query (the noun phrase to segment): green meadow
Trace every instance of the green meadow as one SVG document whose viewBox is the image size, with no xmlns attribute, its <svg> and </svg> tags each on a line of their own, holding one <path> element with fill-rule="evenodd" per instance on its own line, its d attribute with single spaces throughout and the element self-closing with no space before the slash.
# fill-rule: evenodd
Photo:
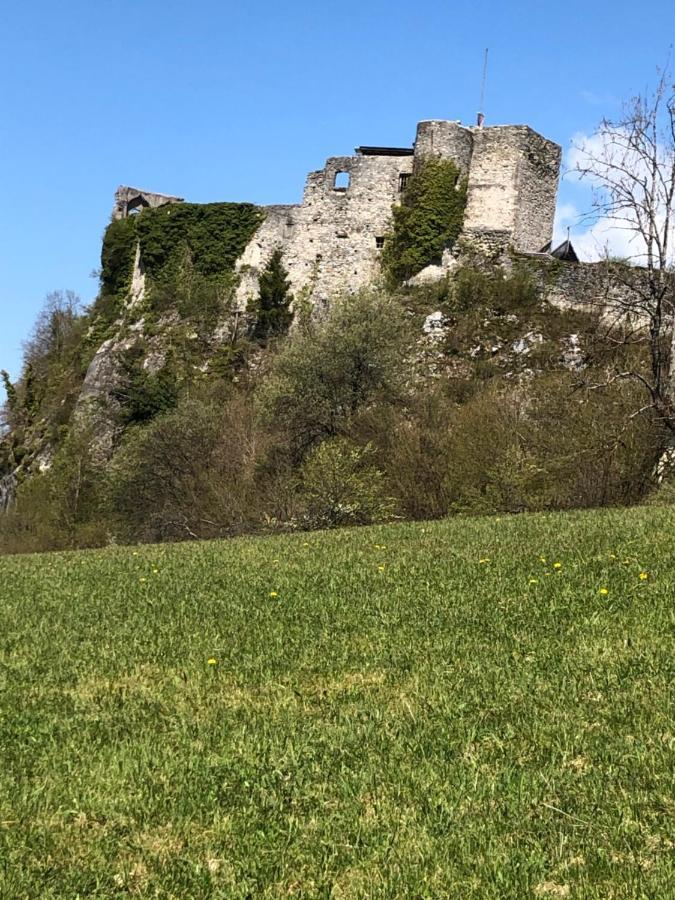
<svg viewBox="0 0 675 900">
<path fill-rule="evenodd" d="M 0 558 L 0 894 L 1 898 L 210 897 L 666 898 L 675 896 L 675 509 L 638 509 L 476 518 L 262 538 Z"/>
</svg>

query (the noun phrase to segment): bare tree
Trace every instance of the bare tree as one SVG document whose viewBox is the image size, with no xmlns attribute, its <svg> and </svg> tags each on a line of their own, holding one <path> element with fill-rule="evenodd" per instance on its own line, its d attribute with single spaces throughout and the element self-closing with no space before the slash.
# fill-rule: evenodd
<svg viewBox="0 0 675 900">
<path fill-rule="evenodd" d="M 633 97 L 624 105 L 621 116 L 617 120 L 603 119 L 591 138 L 577 148 L 576 172 L 593 186 L 593 218 L 606 220 L 610 227 L 628 232 L 631 255 L 623 264 L 607 259 L 610 274 L 621 289 L 610 293 L 609 310 L 627 342 L 645 341 L 648 345 L 649 367 L 643 370 L 633 369 L 616 373 L 611 380 L 630 378 L 641 382 L 647 394 L 647 402 L 642 411 L 651 409 L 673 437 L 675 433 L 675 332 L 672 325 L 675 308 L 675 284 L 673 234 L 675 223 L 675 90 L 668 67 L 660 75 L 655 91 Z"/>
</svg>

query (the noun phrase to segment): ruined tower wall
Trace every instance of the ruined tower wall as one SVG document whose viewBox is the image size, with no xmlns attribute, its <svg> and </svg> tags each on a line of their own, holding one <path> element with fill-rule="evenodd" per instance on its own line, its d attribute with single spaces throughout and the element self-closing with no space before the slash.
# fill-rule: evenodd
<svg viewBox="0 0 675 900">
<path fill-rule="evenodd" d="M 469 231 L 479 230 L 513 232 L 515 228 L 518 193 L 518 170 L 521 153 L 520 142 L 510 129 L 490 128 L 475 131 L 474 144 L 468 183 L 467 205 L 465 213 L 464 230 Z"/>
<path fill-rule="evenodd" d="M 441 120 L 426 120 L 418 123 L 415 144 L 415 159 L 417 163 L 426 157 L 437 156 L 453 160 L 464 174 L 468 174 L 471 164 L 473 148 L 473 138 L 472 131 L 457 122 Z"/>
<path fill-rule="evenodd" d="M 308 174 L 302 203 L 298 206 L 268 208 L 267 217 L 239 262 L 238 268 L 242 277 L 236 296 L 242 309 L 257 290 L 257 279 L 274 249 L 281 246 L 294 295 L 309 293 L 315 302 L 323 302 L 336 293 L 355 291 L 367 284 L 379 273 L 379 250 L 376 238 L 383 238 L 391 226 L 392 206 L 400 197 L 400 175 L 412 173 L 413 160 L 412 156 L 382 156 L 330 157 L 324 169 Z M 337 173 L 347 173 L 350 182 L 346 188 L 335 187 Z"/>
<path fill-rule="evenodd" d="M 560 146 L 542 137 L 527 127 L 523 132 L 522 152 L 518 172 L 518 193 L 517 212 L 514 235 L 514 246 L 521 252 L 539 252 L 552 237 L 562 152 Z"/>
<path fill-rule="evenodd" d="M 380 246 L 392 223 L 392 206 L 402 200 L 402 176 L 409 176 L 425 157 L 436 156 L 453 160 L 468 179 L 468 194 L 464 225 L 459 245 L 488 256 L 501 257 L 508 248 L 521 252 L 538 252 L 551 238 L 561 149 L 525 126 L 466 127 L 455 121 L 429 120 L 418 123 L 414 149 L 361 147 L 355 156 L 329 157 L 323 169 L 309 173 L 300 205 L 267 207 L 265 219 L 236 265 L 240 278 L 236 300 L 242 310 L 257 294 L 259 277 L 276 247 L 281 249 L 294 296 L 305 294 L 320 304 L 336 293 L 357 291 L 380 275 Z M 120 207 L 127 202 L 155 204 L 175 202 L 176 198 L 142 192 L 142 196 L 119 196 Z M 350 180 L 344 188 L 335 178 L 341 173 Z"/>
<path fill-rule="evenodd" d="M 133 213 L 138 213 L 144 208 L 156 208 L 171 203 L 183 202 L 183 198 L 149 191 L 121 184 L 117 189 L 112 214 L 114 220 L 122 219 Z"/>
<path fill-rule="evenodd" d="M 527 126 L 466 127 L 451 121 L 429 120 L 418 123 L 415 150 L 416 162 L 433 155 L 453 160 L 468 177 L 468 193 L 462 241 L 482 252 L 491 253 L 502 251 L 508 246 L 523 252 L 537 252 L 551 239 L 561 153 L 560 147 L 539 135 Z"/>
</svg>

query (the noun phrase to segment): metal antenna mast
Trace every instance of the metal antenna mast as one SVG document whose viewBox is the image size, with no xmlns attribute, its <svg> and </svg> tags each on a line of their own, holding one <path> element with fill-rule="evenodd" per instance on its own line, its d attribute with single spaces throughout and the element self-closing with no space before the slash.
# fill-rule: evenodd
<svg viewBox="0 0 675 900">
<path fill-rule="evenodd" d="M 487 76 L 488 54 L 488 48 L 485 48 L 484 55 L 484 61 L 481 86 L 479 110 L 477 117 L 477 123 L 478 127 L 482 127 L 485 118 L 484 113 L 484 105 L 486 81 Z"/>
</svg>

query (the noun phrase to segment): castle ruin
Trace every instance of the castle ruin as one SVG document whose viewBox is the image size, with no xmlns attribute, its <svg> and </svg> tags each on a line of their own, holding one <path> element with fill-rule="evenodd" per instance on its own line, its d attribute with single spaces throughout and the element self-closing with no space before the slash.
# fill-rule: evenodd
<svg viewBox="0 0 675 900">
<path fill-rule="evenodd" d="M 429 120 L 418 123 L 415 141 L 411 147 L 358 146 L 354 156 L 328 158 L 323 169 L 309 173 L 301 204 L 265 207 L 265 219 L 237 263 L 239 278 L 237 297 L 239 308 L 245 308 L 249 298 L 257 294 L 259 277 L 274 250 L 281 248 L 294 295 L 304 294 L 320 304 L 337 292 L 352 292 L 371 282 L 380 270 L 379 257 L 392 222 L 392 206 L 401 200 L 409 177 L 423 159 L 434 156 L 454 161 L 467 180 L 468 190 L 464 224 L 458 244 L 487 256 L 497 256 L 508 248 L 521 253 L 539 253 L 551 242 L 562 148 L 523 125 L 489 126 L 464 126 L 455 121 Z M 113 218 L 122 218 L 140 209 L 179 202 L 181 198 L 123 187 L 117 190 Z"/>
<path fill-rule="evenodd" d="M 455 121 L 431 120 L 418 123 L 414 146 L 405 148 L 363 146 L 356 149 L 354 157 L 329 157 L 323 169 L 309 174 L 301 205 L 268 207 L 266 218 L 238 263 L 241 278 L 237 294 L 242 305 L 257 292 L 257 279 L 274 249 L 281 246 L 294 293 L 307 292 L 315 302 L 324 302 L 338 291 L 355 291 L 371 281 L 379 272 L 379 256 L 392 222 L 392 205 L 400 201 L 410 175 L 424 158 L 435 156 L 454 161 L 468 181 L 467 205 L 460 243 L 484 254 L 495 255 L 509 247 L 518 252 L 535 253 L 551 242 L 562 149 L 527 126 L 466 127 Z"/>
</svg>

